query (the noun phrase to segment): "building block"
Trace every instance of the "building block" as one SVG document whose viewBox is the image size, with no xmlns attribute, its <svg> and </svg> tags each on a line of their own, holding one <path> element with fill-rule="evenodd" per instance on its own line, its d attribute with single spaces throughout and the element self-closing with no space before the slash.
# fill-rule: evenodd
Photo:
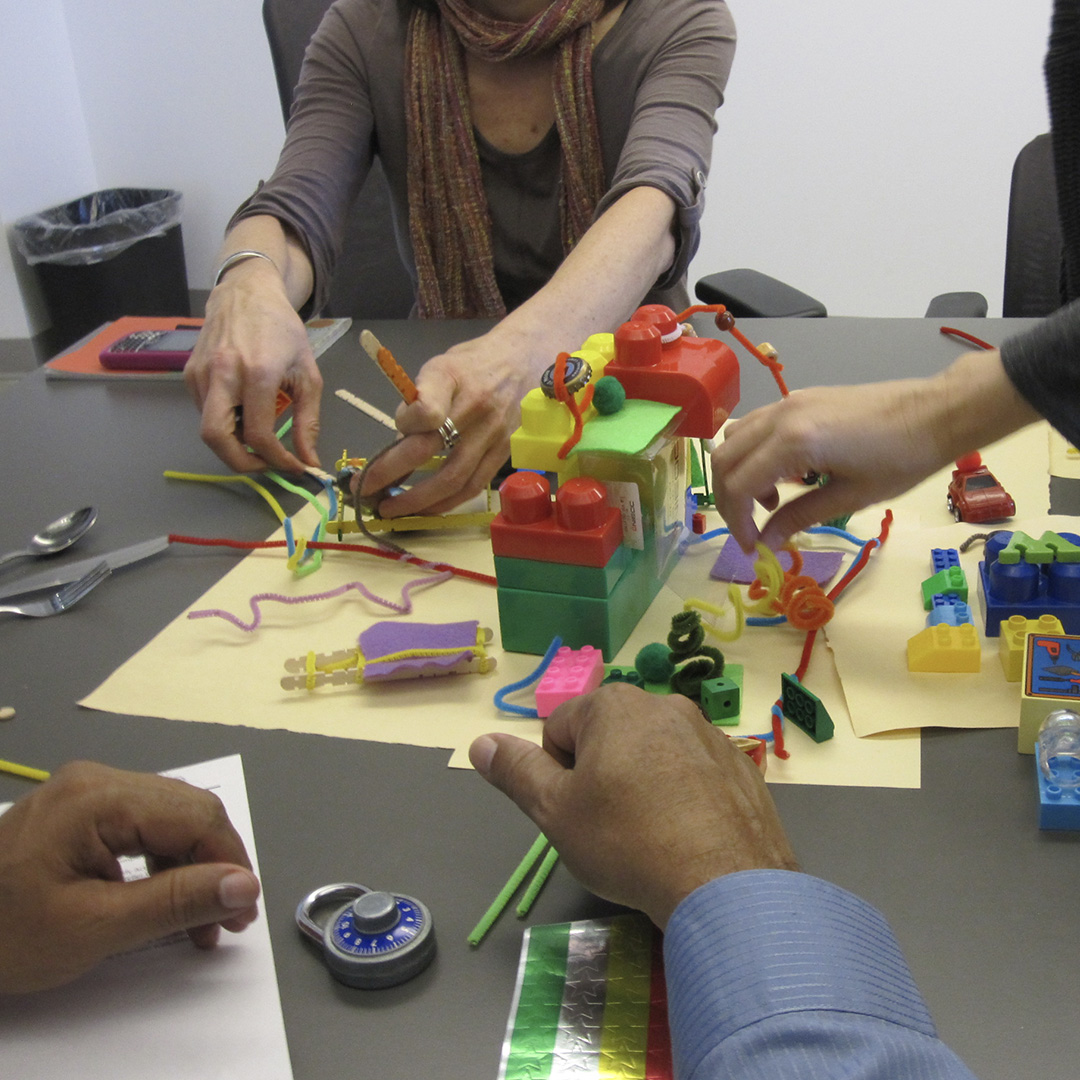
<svg viewBox="0 0 1080 1080">
<path fill-rule="evenodd" d="M 538 684 L 535 692 L 538 716 L 545 719 L 559 705 L 570 699 L 590 692 L 599 686 L 604 677 L 604 666 L 600 652 L 590 645 L 577 650 L 562 645 L 558 650 Z"/>
<path fill-rule="evenodd" d="M 981 645 L 975 625 L 968 623 L 957 626 L 942 623 L 925 628 L 907 641 L 907 657 L 908 669 L 913 672 L 962 673 L 975 673 L 981 671 Z"/>
<path fill-rule="evenodd" d="M 1049 713 L 1057 709 L 1076 709 L 1080 703 L 1080 637 L 1067 634 L 1055 635 L 1040 633 L 1029 633 L 1026 638 L 1018 731 L 1018 753 L 1034 754 L 1039 729 Z"/>
<path fill-rule="evenodd" d="M 1012 543 L 1013 532 L 996 533 L 985 545 L 985 558 L 979 565 L 978 587 L 985 619 L 985 632 L 988 637 L 999 636 L 1001 623 L 1016 614 L 1028 619 L 1037 619 L 1045 614 L 1057 617 L 1067 634 L 1080 634 L 1080 563 L 1055 560 L 1049 563 L 1034 563 L 1029 561 L 1005 562 L 999 556 Z M 1071 547 L 1080 541 L 1080 536 L 1070 533 L 1057 536 Z M 1044 535 L 1041 539 L 1048 551 L 1056 542 Z M 1063 547 L 1068 560 L 1072 553 Z"/>
<path fill-rule="evenodd" d="M 739 400 L 739 365 L 732 350 L 716 339 L 693 337 L 682 334 L 672 310 L 662 305 L 650 305 L 638 309 L 631 321 L 622 325 L 615 333 L 615 357 L 606 367 L 606 374 L 616 377 L 625 388 L 628 398 L 644 399 L 678 406 L 683 411 L 675 435 L 697 438 L 712 438 Z"/>
<path fill-rule="evenodd" d="M 935 574 L 950 567 L 959 567 L 960 565 L 958 549 L 952 548 L 944 549 L 942 548 L 932 548 L 931 553 L 932 573 Z"/>
<path fill-rule="evenodd" d="M 670 684 L 647 683 L 638 671 L 633 667 L 606 665 L 606 675 L 601 685 L 612 683 L 625 683 L 658 695 L 670 694 Z"/>
<path fill-rule="evenodd" d="M 950 566 L 934 574 L 922 583 L 922 593 L 924 610 L 930 611 L 932 604 L 934 595 L 956 596 L 962 601 L 966 602 L 968 598 L 968 585 L 965 573 L 960 566 Z"/>
<path fill-rule="evenodd" d="M 998 557 L 1001 562 L 1008 564 L 1023 562 L 1038 564 L 1048 564 L 1055 561 L 1072 563 L 1080 562 L 1080 547 L 1057 533 L 1047 531 L 1036 541 L 1022 531 L 1014 531 L 1008 545 L 999 552 Z"/>
<path fill-rule="evenodd" d="M 784 673 L 781 677 L 782 686 L 781 707 L 784 716 L 811 737 L 815 742 L 820 743 L 832 738 L 834 733 L 834 724 L 827 710 L 818 697 L 804 687 L 794 676 Z"/>
<path fill-rule="evenodd" d="M 603 484 L 588 478 L 574 478 L 561 485 L 553 504 L 550 497 L 550 483 L 538 473 L 516 472 L 500 486 L 501 510 L 491 523 L 492 548 L 495 555 L 549 562 L 601 567 L 606 566 L 623 540 L 622 519 L 618 509 L 606 505 L 607 493 Z"/>
<path fill-rule="evenodd" d="M 1015 614 L 1000 624 L 999 653 L 1005 678 L 1009 682 L 1020 682 L 1023 676 L 1024 656 L 1027 635 L 1033 632 L 1054 635 L 1064 635 L 1064 629 L 1059 619 L 1054 616 L 1044 615 L 1037 619 L 1028 619 Z"/>
<path fill-rule="evenodd" d="M 521 424 L 511 435 L 511 460 L 516 468 L 555 472 L 567 477 L 577 475 L 575 461 L 558 458 L 558 452 L 574 432 L 574 420 L 566 405 L 545 395 L 541 388 L 537 387 L 528 392 L 521 402 Z M 587 423 L 598 414 L 591 406 L 582 414 Z M 579 401 L 583 391 L 579 391 L 574 398 Z"/>
<path fill-rule="evenodd" d="M 1080 830 L 1080 789 L 1060 786 L 1045 776 L 1036 755 L 1035 765 L 1039 802 L 1039 829 L 1048 831 Z M 1080 766 L 1073 762 L 1070 767 L 1080 771 Z"/>
<path fill-rule="evenodd" d="M 631 550 L 621 545 L 604 566 L 598 567 L 496 556 L 494 560 L 496 579 L 506 587 L 589 597 L 608 597 L 629 564 Z"/>
<path fill-rule="evenodd" d="M 955 596 L 945 596 L 936 593 L 932 598 L 932 606 L 927 616 L 927 626 L 943 624 L 957 626 L 972 622 L 970 606 Z"/>
<path fill-rule="evenodd" d="M 742 677 L 742 665 L 727 664 L 724 670 L 724 675 L 718 678 L 701 682 L 701 706 L 707 718 L 716 726 L 735 726 L 739 723 L 741 711 Z"/>
<path fill-rule="evenodd" d="M 500 585 L 497 590 L 502 645 L 505 650 L 543 655 L 554 636 L 559 636 L 569 648 L 581 648 L 587 644 L 599 649 L 607 662 L 611 662 L 638 623 L 662 585 L 662 580 L 654 575 L 652 551 L 632 551 L 628 567 L 608 598 L 579 597 L 539 591 L 508 588 Z"/>
</svg>

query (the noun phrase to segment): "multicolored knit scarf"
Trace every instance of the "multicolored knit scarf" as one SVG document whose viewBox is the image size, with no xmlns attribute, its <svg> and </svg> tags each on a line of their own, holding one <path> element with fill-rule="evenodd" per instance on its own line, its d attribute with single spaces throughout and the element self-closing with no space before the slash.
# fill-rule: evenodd
<svg viewBox="0 0 1080 1080">
<path fill-rule="evenodd" d="M 556 126 L 562 146 L 561 210 L 563 250 L 567 253 L 588 229 L 605 185 L 592 85 L 593 23 L 605 9 L 604 0 L 555 0 L 531 21 L 523 24 L 492 19 L 475 11 L 467 0 L 437 0 L 438 12 L 417 8 L 411 16 L 407 42 L 405 87 L 408 140 L 408 193 L 411 236 L 419 279 L 418 308 L 421 318 L 501 317 L 506 312 L 495 280 L 490 218 L 471 120 L 464 55 L 466 51 L 490 61 L 510 59 L 557 47 L 554 79 Z"/>
</svg>

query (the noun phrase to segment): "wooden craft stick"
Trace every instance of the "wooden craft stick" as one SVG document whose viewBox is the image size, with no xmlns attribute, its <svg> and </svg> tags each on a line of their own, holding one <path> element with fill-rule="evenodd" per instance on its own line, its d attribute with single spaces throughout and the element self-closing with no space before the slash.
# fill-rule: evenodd
<svg viewBox="0 0 1080 1080">
<path fill-rule="evenodd" d="M 382 345 L 370 331 L 365 329 L 361 333 L 360 341 L 362 346 L 369 356 L 375 361 L 397 390 L 406 404 L 411 404 L 417 400 L 418 394 L 415 384 L 386 347 Z"/>
<path fill-rule="evenodd" d="M 388 415 L 358 396 L 345 389 L 337 389 L 334 394 L 340 399 L 348 403 L 387 428 L 396 432 L 397 428 L 394 420 Z"/>
</svg>

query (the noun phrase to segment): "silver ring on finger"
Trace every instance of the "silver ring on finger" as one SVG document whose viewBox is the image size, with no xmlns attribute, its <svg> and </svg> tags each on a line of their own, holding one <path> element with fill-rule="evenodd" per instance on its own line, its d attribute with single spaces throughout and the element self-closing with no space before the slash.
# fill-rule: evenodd
<svg viewBox="0 0 1080 1080">
<path fill-rule="evenodd" d="M 461 435 L 451 418 L 447 416 L 437 430 L 443 441 L 445 450 L 450 451 L 460 441 Z"/>
</svg>

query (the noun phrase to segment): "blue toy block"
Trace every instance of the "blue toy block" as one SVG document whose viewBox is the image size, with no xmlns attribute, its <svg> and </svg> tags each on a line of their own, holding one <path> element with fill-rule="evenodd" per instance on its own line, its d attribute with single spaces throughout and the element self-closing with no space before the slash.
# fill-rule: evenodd
<svg viewBox="0 0 1080 1080">
<path fill-rule="evenodd" d="M 1057 616 L 1067 634 L 1080 634 L 1080 563 L 1056 561 L 1040 564 L 1022 561 L 1008 564 L 997 556 L 1011 543 L 1013 533 L 997 533 L 986 544 L 986 559 L 979 564 L 978 590 L 982 602 L 986 637 L 999 637 L 1001 623 L 1014 615 L 1036 620 L 1043 615 Z M 1073 534 L 1062 534 L 1061 538 L 1072 544 L 1080 539 Z"/>
<path fill-rule="evenodd" d="M 956 567 L 960 566 L 959 553 L 957 549 L 953 548 L 946 549 L 940 548 L 933 548 L 931 551 L 932 573 L 936 574 L 950 567 Z"/>
<path fill-rule="evenodd" d="M 936 593 L 932 598 L 932 606 L 926 621 L 927 626 L 942 624 L 956 626 L 973 622 L 969 605 L 955 596 L 944 596 Z"/>
<path fill-rule="evenodd" d="M 1050 781 L 1040 768 L 1038 755 L 1035 756 L 1035 765 L 1039 798 L 1039 829 L 1049 831 L 1080 830 L 1080 788 L 1064 788 Z M 1080 770 L 1080 766 L 1075 762 L 1069 762 L 1067 767 L 1074 771 Z"/>
</svg>

